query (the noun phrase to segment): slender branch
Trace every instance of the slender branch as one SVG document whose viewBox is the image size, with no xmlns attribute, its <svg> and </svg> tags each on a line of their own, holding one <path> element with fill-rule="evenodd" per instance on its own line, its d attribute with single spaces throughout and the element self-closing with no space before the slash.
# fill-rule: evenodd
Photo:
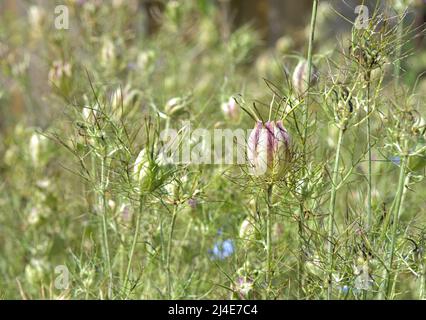
<svg viewBox="0 0 426 320">
<path fill-rule="evenodd" d="M 306 150 L 308 133 L 309 119 L 309 115 L 308 104 L 310 87 L 312 75 L 312 66 L 313 46 L 315 34 L 316 19 L 317 17 L 318 0 L 314 0 L 312 6 L 311 20 L 309 40 L 308 49 L 307 59 L 308 71 L 308 88 L 306 94 L 306 102 L 303 114 L 303 159 L 305 163 L 305 169 L 306 167 Z M 298 281 L 299 285 L 298 294 L 298 298 L 300 299 L 302 295 L 303 290 L 304 276 L 304 255 L 303 251 L 304 225 L 304 217 L 305 195 L 304 189 L 302 193 L 302 198 L 299 209 L 299 249 L 300 255 L 298 264 Z"/>
<path fill-rule="evenodd" d="M 140 230 L 140 224 L 143 207 L 144 202 L 144 198 L 141 194 L 139 201 L 139 211 L 136 217 L 136 223 L 133 237 L 132 244 L 129 254 L 125 277 L 124 282 L 124 288 L 126 291 L 126 296 L 129 292 L 130 293 L 127 289 L 130 276 L 131 268 L 135 250 L 138 241 Z"/>
<path fill-rule="evenodd" d="M 399 217 L 402 211 L 403 198 L 405 186 L 406 167 L 408 160 L 408 156 L 404 155 L 401 162 L 399 175 L 398 186 L 395 201 L 396 199 L 395 206 L 393 212 L 393 217 L 391 235 L 391 244 L 388 262 L 387 265 L 384 288 L 387 298 L 391 297 L 390 296 L 391 290 L 392 267 L 394 259 L 395 249 L 397 234 Z"/>
<path fill-rule="evenodd" d="M 371 82 L 370 75 L 370 71 L 367 74 L 367 115 L 368 113 L 367 122 L 367 137 L 368 159 L 368 166 L 367 181 L 368 185 L 367 194 L 367 218 L 366 231 L 369 232 L 372 222 L 372 154 L 371 150 L 372 148 L 371 137 L 370 104 L 370 86 Z"/>
<path fill-rule="evenodd" d="M 108 287 L 108 298 L 111 299 L 112 297 L 113 277 L 111 264 L 109 247 L 108 238 L 108 232 L 107 213 L 106 194 L 105 190 L 106 186 L 105 169 L 105 157 L 103 157 L 101 163 L 101 200 L 103 212 L 102 215 L 102 232 L 103 246 L 106 264 L 108 272 L 108 280 L 109 278 Z"/>
<path fill-rule="evenodd" d="M 272 285 L 272 253 L 271 249 L 272 245 L 271 236 L 271 226 L 272 200 L 272 196 L 273 186 L 271 183 L 267 188 L 267 204 L 266 227 L 266 242 L 267 262 L 266 279 L 267 283 L 268 293 L 270 292 Z"/>
<path fill-rule="evenodd" d="M 173 237 L 173 234 L 175 226 L 177 213 L 177 209 L 178 205 L 174 204 L 169 233 L 167 248 L 166 263 L 167 281 L 167 285 L 168 295 L 169 299 L 172 299 L 172 283 L 170 266 L 171 258 L 171 253 Z"/>
<path fill-rule="evenodd" d="M 335 209 L 336 205 L 337 183 L 339 171 L 340 155 L 341 151 L 341 147 L 343 139 L 344 128 L 343 126 L 339 128 L 339 133 L 335 158 L 332 179 L 332 185 L 330 202 L 329 206 L 328 231 L 328 239 L 327 237 L 328 244 L 327 248 L 328 262 L 328 273 L 327 298 L 331 300 L 332 294 L 332 283 L 333 261 L 333 243 L 334 225 Z"/>
</svg>

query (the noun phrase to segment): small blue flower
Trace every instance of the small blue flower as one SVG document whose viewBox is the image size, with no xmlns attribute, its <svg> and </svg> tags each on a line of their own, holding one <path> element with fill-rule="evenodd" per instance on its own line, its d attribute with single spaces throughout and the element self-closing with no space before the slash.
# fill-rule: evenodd
<svg viewBox="0 0 426 320">
<path fill-rule="evenodd" d="M 223 241 L 218 241 L 214 244 L 213 249 L 209 251 L 213 256 L 215 258 L 222 260 L 230 256 L 234 253 L 234 245 L 233 240 L 229 239 L 227 239 Z"/>
<path fill-rule="evenodd" d="M 390 158 L 391 162 L 392 162 L 397 165 L 399 165 L 401 161 L 401 160 L 399 156 L 395 156 Z"/>
</svg>

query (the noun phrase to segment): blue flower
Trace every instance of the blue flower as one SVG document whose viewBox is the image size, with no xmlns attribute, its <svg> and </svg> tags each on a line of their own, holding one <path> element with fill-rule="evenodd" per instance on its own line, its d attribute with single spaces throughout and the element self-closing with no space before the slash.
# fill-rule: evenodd
<svg viewBox="0 0 426 320">
<path fill-rule="evenodd" d="M 390 158 L 391 162 L 392 162 L 397 165 L 399 165 L 401 161 L 401 160 L 399 156 L 395 156 Z"/>
<path fill-rule="evenodd" d="M 223 241 L 218 241 L 214 244 L 213 249 L 209 251 L 213 256 L 215 258 L 222 260 L 230 256 L 234 253 L 234 244 L 233 240 L 229 239 L 227 239 Z"/>
</svg>

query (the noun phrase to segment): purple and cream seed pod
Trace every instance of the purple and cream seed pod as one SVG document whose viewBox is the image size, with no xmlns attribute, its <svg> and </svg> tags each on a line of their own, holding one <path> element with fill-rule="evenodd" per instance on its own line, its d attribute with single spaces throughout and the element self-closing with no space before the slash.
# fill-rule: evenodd
<svg viewBox="0 0 426 320">
<path fill-rule="evenodd" d="M 248 141 L 247 152 L 248 159 L 250 166 L 251 174 L 258 176 L 266 174 L 280 177 L 291 157 L 290 148 L 290 138 L 281 121 L 269 121 L 264 124 L 259 120 L 250 134 Z"/>
</svg>

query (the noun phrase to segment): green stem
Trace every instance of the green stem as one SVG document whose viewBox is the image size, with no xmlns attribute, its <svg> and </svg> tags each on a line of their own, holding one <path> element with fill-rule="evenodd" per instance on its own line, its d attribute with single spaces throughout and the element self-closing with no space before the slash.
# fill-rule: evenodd
<svg viewBox="0 0 426 320">
<path fill-rule="evenodd" d="M 171 258 L 171 254 L 172 244 L 173 234 L 175 226 L 177 213 L 177 205 L 175 204 L 173 208 L 173 210 L 170 228 L 169 230 L 169 234 L 167 248 L 166 262 L 167 282 L 168 298 L 172 300 L 172 283 L 170 266 Z"/>
<path fill-rule="evenodd" d="M 328 273 L 327 298 L 331 300 L 332 294 L 332 283 L 333 261 L 333 241 L 334 225 L 335 209 L 336 203 L 337 183 L 339 171 L 339 167 L 341 148 L 342 143 L 343 139 L 344 127 L 340 127 L 334 164 L 332 179 L 332 185 L 330 202 L 329 206 L 328 231 L 328 239 L 327 237 L 328 244 L 327 248 L 328 264 Z"/>
<path fill-rule="evenodd" d="M 421 274 L 420 279 L 421 283 L 420 284 L 419 299 L 421 300 L 425 300 L 426 298 L 426 294 L 425 290 L 426 286 L 426 271 L 425 258 L 422 253 L 420 257 L 421 261 Z"/>
<path fill-rule="evenodd" d="M 315 33 L 316 18 L 317 16 L 318 0 L 314 0 L 313 2 L 311 18 L 310 32 L 308 48 L 307 62 L 308 66 L 308 87 L 306 95 L 306 99 L 308 99 L 312 74 L 312 65 L 313 45 Z M 304 132 L 303 141 L 304 139 L 303 146 L 303 155 L 305 155 L 306 147 L 306 143 L 308 132 L 308 121 L 309 115 L 308 104 L 307 102 L 305 107 L 303 117 Z"/>
<path fill-rule="evenodd" d="M 397 31 L 397 42 L 395 67 L 394 71 L 395 77 L 395 84 L 396 88 L 398 88 L 400 84 L 400 77 L 401 71 L 400 73 L 401 67 L 401 60 L 402 48 L 401 41 L 403 36 L 404 28 L 403 20 L 402 19 L 399 23 Z"/>
<path fill-rule="evenodd" d="M 106 195 L 105 188 L 106 190 L 105 177 L 105 158 L 102 158 L 101 165 L 101 201 L 103 210 L 102 219 L 102 227 L 103 243 L 105 258 L 106 266 L 107 266 L 109 282 L 108 283 L 108 298 L 111 299 L 112 297 L 113 278 L 112 271 L 110 256 L 109 245 L 108 241 L 107 212 Z"/>
<path fill-rule="evenodd" d="M 368 166 L 367 181 L 368 185 L 367 196 L 367 218 L 366 231 L 369 232 L 372 222 L 372 155 L 371 148 L 372 150 L 371 138 L 371 134 L 370 111 L 370 73 L 368 73 L 367 80 L 367 116 L 368 114 L 367 121 L 367 137 L 368 159 Z"/>
<path fill-rule="evenodd" d="M 304 274 L 305 270 L 304 266 L 305 264 L 305 258 L 303 248 L 304 238 L 303 233 L 304 235 L 304 211 L 303 204 L 301 204 L 299 210 L 299 221 L 298 225 L 299 229 L 299 250 L 298 271 L 298 299 L 302 299 L 305 278 Z"/>
<path fill-rule="evenodd" d="M 401 213 L 402 209 L 403 197 L 405 187 L 406 167 L 408 159 L 408 156 L 404 155 L 402 159 L 400 166 L 399 178 L 398 183 L 397 191 L 395 201 L 396 199 L 395 206 L 393 212 L 393 221 L 391 233 L 391 244 L 387 268 L 385 272 L 385 282 L 383 288 L 388 299 L 390 297 L 391 289 L 392 288 L 390 279 L 392 278 L 392 267 L 394 259 L 395 248 L 398 226 L 399 217 Z"/>
<path fill-rule="evenodd" d="M 266 241 L 267 263 L 267 267 L 266 278 L 268 291 L 268 295 L 271 291 L 272 283 L 272 252 L 271 229 L 272 197 L 273 186 L 274 185 L 270 184 L 267 189 L 267 204 L 266 227 Z"/>
<path fill-rule="evenodd" d="M 303 139 L 303 159 L 306 164 L 306 149 L 308 133 L 309 112 L 308 107 L 309 103 L 308 103 L 311 79 L 312 75 L 312 66 L 313 46 L 315 35 L 315 30 L 317 14 L 317 10 L 319 1 L 318 0 L 314 0 L 312 6 L 310 30 L 307 59 L 308 69 L 308 87 L 306 95 L 306 105 L 304 109 L 303 116 L 303 126 L 304 130 Z M 298 283 L 299 281 L 298 298 L 300 299 L 302 295 L 302 288 L 304 280 L 304 267 L 303 244 L 304 232 L 303 228 L 304 224 L 304 205 L 305 201 L 304 196 L 304 191 L 303 189 L 302 199 L 300 204 L 299 217 L 299 247 L 300 255 L 298 263 Z M 304 166 L 306 169 L 306 165 Z"/>
<path fill-rule="evenodd" d="M 139 203 L 139 211 L 136 217 L 136 222 L 132 243 L 132 245 L 129 253 L 128 262 L 125 275 L 124 283 L 124 287 L 126 294 L 126 298 L 129 292 L 128 288 L 128 284 L 130 276 L 131 268 L 135 250 L 138 241 L 140 229 L 140 224 L 143 207 L 144 198 L 141 194 L 140 198 Z"/>
</svg>

